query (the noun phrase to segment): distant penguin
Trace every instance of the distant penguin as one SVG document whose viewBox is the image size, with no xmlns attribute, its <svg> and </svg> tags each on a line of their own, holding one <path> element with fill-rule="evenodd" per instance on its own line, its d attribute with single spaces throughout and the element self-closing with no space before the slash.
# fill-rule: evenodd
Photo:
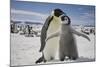
<svg viewBox="0 0 100 67">
<path fill-rule="evenodd" d="M 75 34 L 79 36 L 81 36 L 89 40 L 90 41 L 89 37 L 79 32 L 78 32 L 71 28 L 71 21 L 69 17 L 65 15 L 62 15 L 61 18 L 61 27 L 60 31 L 53 33 L 47 37 L 46 41 L 47 41 L 55 37 L 60 37 L 59 42 L 59 57 L 60 61 L 64 61 L 65 57 L 67 56 L 69 59 L 74 60 L 75 60 L 79 57 L 78 54 L 77 46 L 75 42 L 75 38 L 74 38 L 73 34 Z"/>
<path fill-rule="evenodd" d="M 45 41 L 48 36 L 52 33 L 53 33 L 59 29 L 61 21 L 60 20 L 60 16 L 64 14 L 64 12 L 60 9 L 54 9 L 54 10 L 51 15 L 47 18 L 42 28 L 41 33 L 41 39 L 40 37 L 41 41 L 41 45 L 40 52 L 42 52 L 42 57 L 41 57 L 34 63 L 39 63 L 43 61 L 45 62 L 48 61 L 53 60 L 55 58 L 56 52 L 58 48 L 58 43 L 59 45 L 58 41 L 59 43 L 59 37 L 56 37 L 51 39 L 46 42 Z"/>
</svg>

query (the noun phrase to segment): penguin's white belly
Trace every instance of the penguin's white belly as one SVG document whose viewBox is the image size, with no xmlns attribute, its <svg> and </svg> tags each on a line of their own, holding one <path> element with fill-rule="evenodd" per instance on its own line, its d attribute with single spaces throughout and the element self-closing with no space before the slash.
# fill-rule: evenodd
<svg viewBox="0 0 100 67">
<path fill-rule="evenodd" d="M 45 47 L 43 51 L 44 52 L 44 56 L 47 61 L 51 59 L 51 58 L 55 58 L 57 52 L 59 47 L 59 37 L 55 37 L 53 38 L 48 40 L 46 43 Z M 47 33 L 47 37 L 52 33 L 56 32 L 56 30 L 57 32 L 60 26 L 60 23 L 58 22 L 53 22 L 55 21 L 51 22 L 51 24 L 49 26 Z"/>
<path fill-rule="evenodd" d="M 55 58 L 57 51 L 59 47 L 59 37 L 54 37 L 56 38 L 53 38 L 47 41 L 44 51 L 44 56 L 46 60 L 50 60 L 51 58 Z"/>
</svg>

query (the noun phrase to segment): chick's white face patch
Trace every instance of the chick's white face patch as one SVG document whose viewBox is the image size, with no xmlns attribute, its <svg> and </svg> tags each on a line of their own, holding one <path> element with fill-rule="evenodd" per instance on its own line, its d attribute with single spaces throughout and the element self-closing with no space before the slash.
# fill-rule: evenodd
<svg viewBox="0 0 100 67">
<path fill-rule="evenodd" d="M 64 20 L 63 22 L 62 20 L 62 24 L 68 24 L 68 20 Z"/>
<path fill-rule="evenodd" d="M 63 19 L 61 19 L 61 24 L 68 24 L 69 22 L 68 21 L 68 17 L 66 16 L 63 17 L 62 15 Z"/>
</svg>

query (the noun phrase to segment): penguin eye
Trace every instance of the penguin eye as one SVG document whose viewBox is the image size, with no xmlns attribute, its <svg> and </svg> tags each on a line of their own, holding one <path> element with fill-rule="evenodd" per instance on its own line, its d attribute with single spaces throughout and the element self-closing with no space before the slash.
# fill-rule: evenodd
<svg viewBox="0 0 100 67">
<path fill-rule="evenodd" d="M 68 20 L 67 16 L 66 18 L 65 16 L 64 20 Z"/>
<path fill-rule="evenodd" d="M 67 17 L 63 16 L 61 18 L 62 22 L 63 21 L 67 20 Z"/>
</svg>

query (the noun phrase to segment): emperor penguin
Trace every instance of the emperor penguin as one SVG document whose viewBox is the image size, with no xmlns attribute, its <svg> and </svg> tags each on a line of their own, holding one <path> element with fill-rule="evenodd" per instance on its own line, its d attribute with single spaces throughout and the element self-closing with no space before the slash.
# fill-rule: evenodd
<svg viewBox="0 0 100 67">
<path fill-rule="evenodd" d="M 56 37 L 60 37 L 59 40 L 59 57 L 60 61 L 64 61 L 64 60 L 66 56 L 71 60 L 75 60 L 79 57 L 78 54 L 77 46 L 75 40 L 73 33 L 74 34 L 75 34 L 79 36 L 81 36 L 85 38 L 90 41 L 89 37 L 84 34 L 79 32 L 75 30 L 71 27 L 71 22 L 70 18 L 66 15 L 62 15 L 61 18 L 61 26 L 59 31 L 53 33 L 47 37 L 46 41 L 50 40 L 51 39 Z"/>
<path fill-rule="evenodd" d="M 51 39 L 46 42 L 46 38 L 52 33 L 53 33 L 59 29 L 61 21 L 60 20 L 60 16 L 64 14 L 65 14 L 62 10 L 57 8 L 58 9 L 54 9 L 51 14 L 50 17 L 49 15 L 45 22 L 42 28 L 41 33 L 41 39 L 40 37 L 41 41 L 41 46 L 39 52 L 42 52 L 42 57 L 41 57 L 34 63 L 39 63 L 43 61 L 45 62 L 48 61 L 53 60 L 55 58 L 56 52 L 58 48 L 58 43 L 59 45 L 58 41 L 59 43 L 59 37 L 56 37 Z"/>
</svg>

